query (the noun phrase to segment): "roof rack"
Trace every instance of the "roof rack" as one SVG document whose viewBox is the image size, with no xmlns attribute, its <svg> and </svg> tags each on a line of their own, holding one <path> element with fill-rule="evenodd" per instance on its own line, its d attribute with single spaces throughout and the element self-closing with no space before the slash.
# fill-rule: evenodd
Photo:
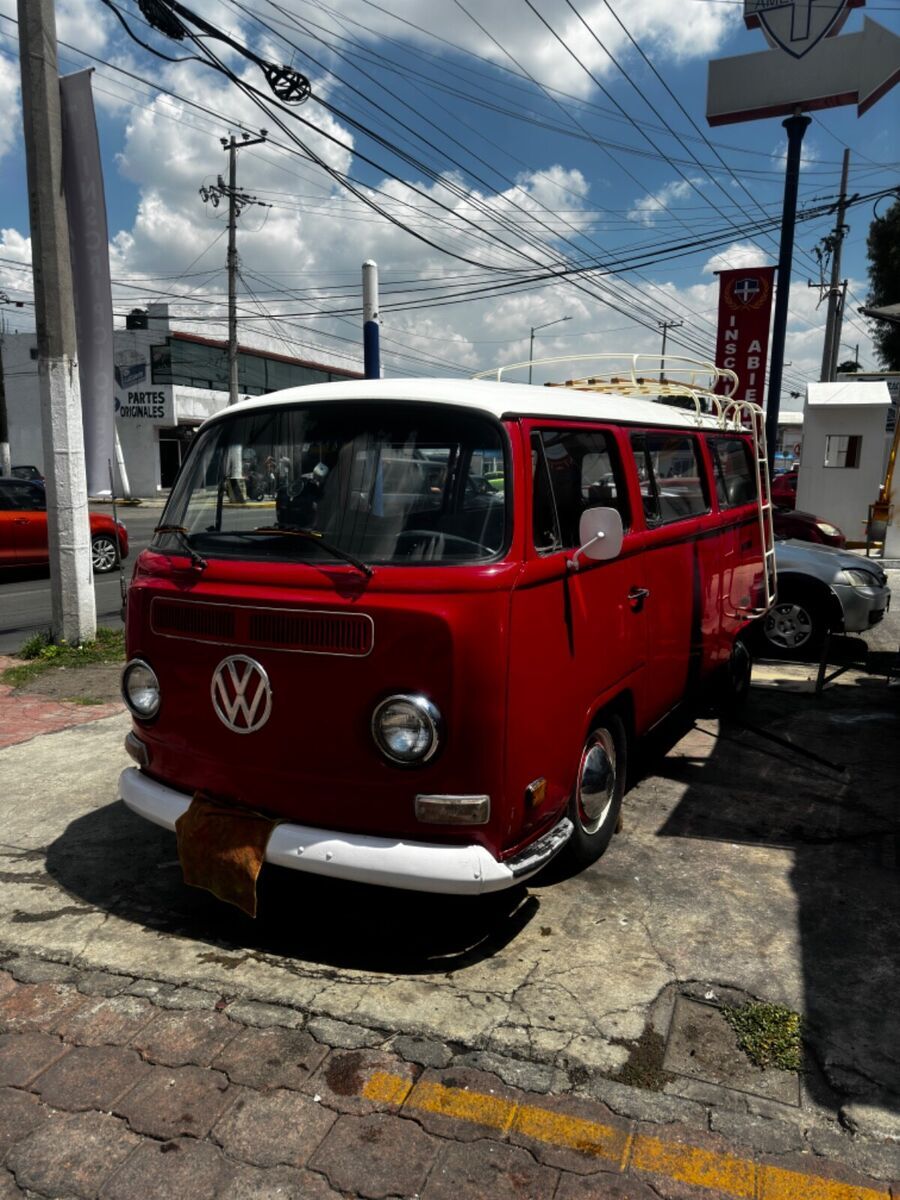
<svg viewBox="0 0 900 1200">
<path fill-rule="evenodd" d="M 533 367 L 581 362 L 601 363 L 603 369 L 583 378 L 572 378 L 559 382 L 549 382 L 544 386 L 569 388 L 574 390 L 634 396 L 651 400 L 683 399 L 692 402 L 698 418 L 707 413 L 721 418 L 738 386 L 738 377 L 733 371 L 718 367 L 711 362 L 678 356 L 663 356 L 643 354 L 606 353 L 554 357 L 508 364 L 479 373 L 472 378 L 494 378 L 501 383 L 505 372 L 528 369 L 530 375 Z"/>
<path fill-rule="evenodd" d="M 637 397 L 663 403 L 673 398 L 692 402 L 698 424 L 711 416 L 720 429 L 750 433 L 757 486 L 757 510 L 763 556 L 762 603 L 742 610 L 746 616 L 759 616 L 769 611 L 775 602 L 776 582 L 773 518 L 764 413 L 759 404 L 733 399 L 739 383 L 737 373 L 707 361 L 675 356 L 607 353 L 554 357 L 509 364 L 481 372 L 472 378 L 494 378 L 501 383 L 505 372 L 528 369 L 530 375 L 533 367 L 564 363 L 599 362 L 610 367 L 585 377 L 547 383 L 543 386 L 568 388 L 577 391 Z"/>
</svg>

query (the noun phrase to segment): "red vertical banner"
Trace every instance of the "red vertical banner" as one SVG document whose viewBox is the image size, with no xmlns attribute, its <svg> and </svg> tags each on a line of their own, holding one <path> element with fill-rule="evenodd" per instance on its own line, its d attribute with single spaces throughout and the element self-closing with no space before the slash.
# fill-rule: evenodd
<svg viewBox="0 0 900 1200">
<path fill-rule="evenodd" d="M 734 371 L 738 377 L 738 386 L 733 398 L 763 405 L 775 266 L 718 271 L 720 285 L 715 365 Z M 720 384 L 715 390 L 723 392 L 727 389 Z"/>
</svg>

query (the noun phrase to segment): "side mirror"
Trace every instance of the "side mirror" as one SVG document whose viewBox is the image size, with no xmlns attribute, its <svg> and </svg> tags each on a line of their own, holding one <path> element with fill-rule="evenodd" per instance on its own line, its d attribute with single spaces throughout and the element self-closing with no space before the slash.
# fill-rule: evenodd
<svg viewBox="0 0 900 1200">
<path fill-rule="evenodd" d="M 579 560 L 581 556 L 594 561 L 606 561 L 616 558 L 621 550 L 624 534 L 621 516 L 617 509 L 606 507 L 598 507 L 585 510 L 581 515 L 579 527 L 580 545 L 569 561 L 569 568 L 576 572 L 579 568 Z"/>
</svg>

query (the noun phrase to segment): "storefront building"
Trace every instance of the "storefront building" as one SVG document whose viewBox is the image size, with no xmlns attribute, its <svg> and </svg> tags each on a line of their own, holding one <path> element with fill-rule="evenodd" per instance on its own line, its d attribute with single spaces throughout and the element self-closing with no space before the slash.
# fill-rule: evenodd
<svg viewBox="0 0 900 1200">
<path fill-rule="evenodd" d="M 228 405 L 228 368 L 227 343 L 170 329 L 167 305 L 159 303 L 130 313 L 125 329 L 114 331 L 115 422 L 131 496 L 147 498 L 169 490 L 195 430 L 205 419 Z M 3 348 L 12 464 L 35 465 L 43 472 L 45 465 L 41 430 L 36 333 L 7 334 Z M 245 399 L 288 387 L 360 377 L 359 372 L 241 346 L 238 357 L 238 398 Z"/>
</svg>

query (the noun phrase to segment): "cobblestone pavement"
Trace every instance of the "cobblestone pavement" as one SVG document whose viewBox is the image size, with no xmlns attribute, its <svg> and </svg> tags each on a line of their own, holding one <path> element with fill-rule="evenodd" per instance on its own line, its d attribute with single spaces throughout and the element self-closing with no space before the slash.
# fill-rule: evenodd
<svg viewBox="0 0 900 1200">
<path fill-rule="evenodd" d="M 286 1006 L 233 1002 L 226 996 L 100 972 L 81 972 L 39 959 L 9 957 L 0 973 L 0 1199 L 22 1196 L 116 1200 L 222 1197 L 231 1200 L 419 1197 L 423 1200 L 590 1200 L 692 1200 L 696 1197 L 756 1200 L 891 1200 L 900 1188 L 809 1152 L 761 1154 L 715 1133 L 623 1119 L 594 1099 L 527 1092 L 459 1061 L 465 1057 L 440 1044 L 393 1037 L 376 1046 L 333 1046 L 304 1028 L 304 1014 Z"/>
</svg>

